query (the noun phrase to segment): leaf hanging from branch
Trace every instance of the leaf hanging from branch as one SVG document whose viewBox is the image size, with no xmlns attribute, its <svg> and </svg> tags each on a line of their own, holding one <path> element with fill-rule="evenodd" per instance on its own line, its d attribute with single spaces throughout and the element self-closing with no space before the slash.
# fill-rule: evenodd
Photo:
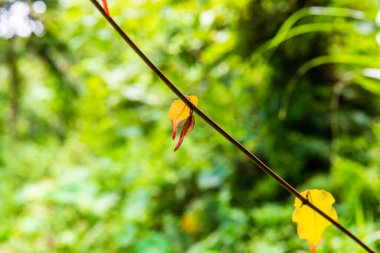
<svg viewBox="0 0 380 253">
<path fill-rule="evenodd" d="M 174 150 L 175 151 L 179 148 L 183 141 L 186 135 L 190 133 L 193 128 L 195 124 L 195 120 L 191 109 L 180 99 L 176 99 L 172 104 L 169 110 L 169 117 L 171 121 L 172 127 L 172 139 L 174 140 L 176 136 L 178 129 L 179 124 L 184 120 L 187 119 L 183 126 L 181 131 L 180 138 Z M 186 96 L 189 101 L 191 101 L 196 107 L 198 104 L 198 98 L 195 96 Z"/>
<path fill-rule="evenodd" d="M 297 232 L 299 237 L 308 241 L 310 245 L 310 252 L 314 253 L 318 245 L 322 238 L 324 231 L 331 223 L 324 218 L 313 210 L 308 206 L 302 203 L 297 197 L 294 204 L 295 210 L 292 217 L 293 222 L 298 222 L 298 227 Z M 306 190 L 300 194 L 309 201 L 336 221 L 338 220 L 337 214 L 335 210 L 332 206 L 335 201 L 334 197 L 328 192 L 323 190 L 314 189 L 310 190 Z"/>
</svg>

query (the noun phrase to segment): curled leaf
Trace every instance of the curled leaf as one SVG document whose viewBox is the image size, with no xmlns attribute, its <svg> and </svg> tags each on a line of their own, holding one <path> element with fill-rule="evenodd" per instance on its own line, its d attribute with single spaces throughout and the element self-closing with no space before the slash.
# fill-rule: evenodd
<svg viewBox="0 0 380 253">
<path fill-rule="evenodd" d="M 169 110 L 169 118 L 170 118 L 173 130 L 172 131 L 172 137 L 173 141 L 175 139 L 178 127 L 181 122 L 186 119 L 190 116 L 191 112 L 190 108 L 180 99 L 176 99 L 172 104 Z M 195 96 L 187 96 L 188 100 L 189 99 L 196 107 L 198 103 L 198 98 Z"/>
<path fill-rule="evenodd" d="M 191 113 L 190 117 L 188 117 L 183 126 L 181 131 L 179 140 L 177 144 L 174 149 L 175 152 L 178 148 L 179 148 L 183 141 L 186 135 L 187 135 L 191 132 L 194 127 L 195 123 L 195 119 L 193 115 Z"/>
<path fill-rule="evenodd" d="M 110 16 L 109 10 L 108 7 L 107 0 L 102 0 L 104 10 L 108 17 L 109 16 Z"/>
<path fill-rule="evenodd" d="M 318 245 L 322 238 L 324 231 L 331 223 L 324 218 L 313 210 L 308 206 L 303 204 L 297 197 L 294 204 L 295 210 L 292 217 L 293 222 L 297 222 L 298 224 L 297 232 L 299 237 L 308 241 L 310 245 L 310 252 L 314 253 Z M 335 210 L 332 206 L 335 201 L 334 197 L 328 192 L 323 190 L 313 189 L 311 190 L 307 190 L 301 193 L 301 195 L 309 200 L 313 204 L 332 218 L 332 219 L 336 220 L 338 219 L 337 214 Z"/>
</svg>

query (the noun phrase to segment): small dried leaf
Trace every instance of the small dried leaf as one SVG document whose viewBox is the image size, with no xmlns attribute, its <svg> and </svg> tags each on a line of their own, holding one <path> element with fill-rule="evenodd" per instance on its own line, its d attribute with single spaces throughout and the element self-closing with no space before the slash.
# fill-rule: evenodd
<svg viewBox="0 0 380 253">
<path fill-rule="evenodd" d="M 195 123 L 195 119 L 193 115 L 191 113 L 190 117 L 188 117 L 183 126 L 181 131 L 179 140 L 174 150 L 175 151 L 179 148 L 183 141 L 186 136 L 191 132 L 194 127 Z"/>
<path fill-rule="evenodd" d="M 311 251 L 309 252 L 314 253 L 318 245 L 322 238 L 324 231 L 331 223 L 324 218 L 313 210 L 308 206 L 303 204 L 302 201 L 297 198 L 296 197 L 294 207 L 295 205 L 295 210 L 292 217 L 293 222 L 298 222 L 298 227 L 297 232 L 299 237 L 308 241 L 310 245 Z M 335 220 L 339 219 L 335 210 L 332 206 L 335 201 L 334 197 L 328 192 L 323 190 L 313 189 L 311 190 L 307 190 L 301 193 L 301 195 L 309 200 L 313 204 Z"/>
<path fill-rule="evenodd" d="M 190 108 L 180 99 L 176 99 L 172 104 L 169 110 L 169 118 L 170 118 L 173 130 L 172 131 L 172 139 L 175 139 L 178 127 L 181 122 L 189 117 L 191 112 Z M 195 96 L 187 96 L 188 100 L 189 99 L 196 107 L 198 103 L 198 98 Z"/>
<path fill-rule="evenodd" d="M 110 16 L 109 10 L 108 7 L 107 0 L 102 0 L 104 10 L 108 17 L 109 16 Z"/>
</svg>

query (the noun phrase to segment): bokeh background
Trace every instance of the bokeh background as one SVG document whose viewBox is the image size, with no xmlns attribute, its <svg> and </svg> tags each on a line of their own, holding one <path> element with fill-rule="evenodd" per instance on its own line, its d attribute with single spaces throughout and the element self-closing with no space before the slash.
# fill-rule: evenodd
<svg viewBox="0 0 380 253">
<path fill-rule="evenodd" d="M 300 253 L 309 251 L 308 243 L 296 237 L 296 226 L 291 220 L 294 198 L 250 162 L 197 116 L 195 128 L 175 154 L 168 109 L 175 97 L 118 36 L 88 0 L 0 0 L 0 252 L 59 252 L 214 253 L 219 252 Z M 161 0 L 109 0 L 111 15 L 164 72 L 185 94 L 198 96 L 200 108 L 299 190 L 316 188 L 327 190 L 335 196 L 340 222 L 376 250 L 380 252 L 380 2 L 376 0 L 195 0 L 183 1 Z M 354 242 L 332 226 L 316 252 L 363 252 Z"/>
</svg>

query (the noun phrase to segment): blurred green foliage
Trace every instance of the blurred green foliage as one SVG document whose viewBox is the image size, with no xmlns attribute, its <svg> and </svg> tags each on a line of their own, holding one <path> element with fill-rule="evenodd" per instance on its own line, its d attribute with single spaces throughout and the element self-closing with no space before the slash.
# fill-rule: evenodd
<svg viewBox="0 0 380 253">
<path fill-rule="evenodd" d="M 294 200 L 286 191 L 265 175 L 199 118 L 194 129 L 177 152 L 173 153 L 174 143 L 170 137 L 171 126 L 167 113 L 174 96 L 123 42 L 88 1 L 68 1 L 46 0 L 46 13 L 36 6 L 37 1 L 2 1 L 0 7 L 0 111 L 0 252 L 134 252 L 139 253 L 194 252 L 308 252 L 308 243 L 297 238 L 295 225 L 291 221 Z M 352 0 L 296 0 L 126 1 L 109 1 L 111 14 L 127 32 L 175 84 L 188 95 L 198 95 L 200 107 L 229 132 L 300 190 L 315 188 L 328 190 L 337 198 L 336 208 L 341 222 L 376 250 L 380 251 L 380 21 L 379 2 L 375 0 L 356 1 Z M 30 10 L 29 18 L 41 21 L 45 31 L 21 35 L 6 33 L 5 17 L 16 3 Z M 317 252 L 360 252 L 359 246 L 335 228 L 329 228 Z"/>
</svg>

